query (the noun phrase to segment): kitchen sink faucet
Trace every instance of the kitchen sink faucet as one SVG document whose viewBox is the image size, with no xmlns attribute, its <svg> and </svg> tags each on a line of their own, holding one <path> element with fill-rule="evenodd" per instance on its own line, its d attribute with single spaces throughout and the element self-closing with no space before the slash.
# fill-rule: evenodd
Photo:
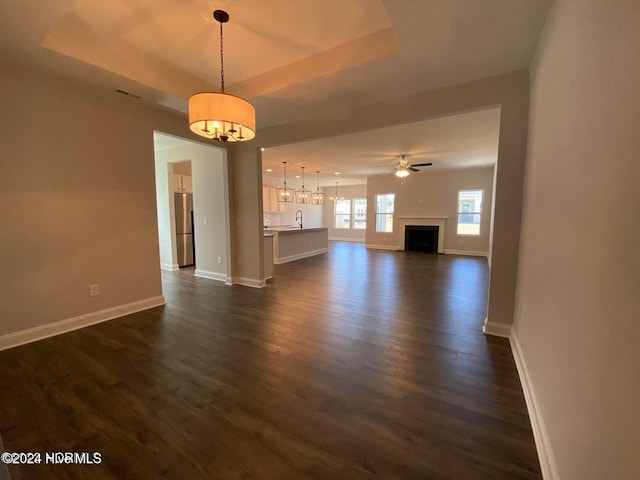
<svg viewBox="0 0 640 480">
<path fill-rule="evenodd" d="M 303 214 L 301 210 L 297 210 L 296 213 L 296 217 L 295 219 L 299 224 L 301 230 L 303 227 Z"/>
</svg>

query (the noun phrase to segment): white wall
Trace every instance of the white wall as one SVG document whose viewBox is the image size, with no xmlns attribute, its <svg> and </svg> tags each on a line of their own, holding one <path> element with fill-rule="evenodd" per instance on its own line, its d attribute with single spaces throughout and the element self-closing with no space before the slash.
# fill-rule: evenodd
<svg viewBox="0 0 640 480">
<path fill-rule="evenodd" d="M 322 206 L 307 204 L 298 204 L 294 202 L 292 203 L 280 203 L 280 212 L 272 212 L 264 213 L 264 217 L 268 222 L 270 226 L 279 226 L 298 225 L 296 218 L 296 213 L 299 209 L 303 215 L 303 227 L 319 227 L 323 226 L 322 210 Z"/>
<path fill-rule="evenodd" d="M 196 256 L 196 275 L 223 281 L 227 281 L 230 276 L 229 267 L 229 257 L 228 194 L 226 189 L 227 181 L 225 149 L 203 145 L 192 142 L 185 142 L 182 146 L 156 151 L 156 171 L 159 185 L 164 182 L 171 183 L 172 164 L 190 161 L 192 174 L 195 242 Z M 173 192 L 170 191 L 168 200 L 170 217 L 169 222 L 173 222 Z M 174 223 L 170 223 L 171 231 L 169 238 L 172 244 L 175 233 Z M 171 248 L 173 265 L 175 263 L 175 246 Z M 170 249 L 161 245 L 161 252 Z M 165 259 L 160 259 L 163 264 L 167 263 Z M 159 222 L 159 228 L 165 224 Z M 163 175 L 169 175 L 166 180 Z"/>
<path fill-rule="evenodd" d="M 325 194 L 325 203 L 323 209 L 323 220 L 324 226 L 329 226 L 329 239 L 333 240 L 359 242 L 365 242 L 365 229 L 338 229 L 334 228 L 334 204 L 329 198 L 335 195 L 335 187 L 326 187 L 322 189 Z M 338 197 L 343 197 L 346 199 L 363 198 L 367 199 L 367 185 L 348 185 L 342 186 L 338 185 Z M 368 204 L 367 221 L 371 218 L 369 214 L 373 207 Z"/>
<path fill-rule="evenodd" d="M 280 212 L 269 212 L 264 214 L 264 217 L 268 222 L 270 226 L 297 225 L 296 219 L 296 211 L 301 210 L 303 214 L 303 227 L 319 227 L 323 226 L 322 206 L 307 204 L 299 204 L 294 201 L 293 203 L 279 203 Z M 262 176 L 263 187 L 269 187 L 278 188 L 282 187 L 282 179 L 274 176 Z M 294 178 L 288 178 L 287 184 L 289 188 L 297 189 L 301 188 L 300 180 Z M 312 186 L 309 178 L 305 178 L 305 190 L 312 190 Z M 316 187 L 313 187 L 314 192 Z"/>
<path fill-rule="evenodd" d="M 444 245 L 445 252 L 470 254 L 482 256 L 488 256 L 489 245 L 493 187 L 494 167 L 469 169 L 437 171 L 424 171 L 407 176 L 404 186 L 395 175 L 379 175 L 368 178 L 368 218 L 366 234 L 366 242 L 368 246 L 374 246 L 394 248 L 402 248 L 400 223 L 398 218 L 403 216 L 446 217 Z M 476 237 L 457 235 L 457 211 L 459 190 L 479 190 L 484 190 L 483 211 L 481 222 L 480 235 Z M 395 193 L 394 229 L 392 233 L 375 232 L 375 204 L 376 194 Z"/>
<path fill-rule="evenodd" d="M 175 222 L 175 204 L 173 195 L 172 180 L 175 164 L 171 163 L 171 157 L 164 160 L 159 160 L 158 152 L 156 152 L 155 170 L 156 186 L 156 196 L 158 231 L 158 237 L 161 268 L 165 270 L 176 270 L 179 268 L 177 262 L 177 247 L 174 240 L 176 235 Z"/>
<path fill-rule="evenodd" d="M 515 320 L 513 330 L 547 437 L 542 459 L 554 456 L 558 474 L 545 477 L 567 480 L 640 479 L 640 305 L 638 294 L 640 290 L 640 197 L 637 193 L 640 176 L 640 28 L 640 4 L 635 0 L 604 1 L 600 0 L 554 1 L 531 71 L 532 89 L 524 207 L 517 289 L 520 317 Z M 551 461 L 548 471 L 555 471 Z"/>
</svg>

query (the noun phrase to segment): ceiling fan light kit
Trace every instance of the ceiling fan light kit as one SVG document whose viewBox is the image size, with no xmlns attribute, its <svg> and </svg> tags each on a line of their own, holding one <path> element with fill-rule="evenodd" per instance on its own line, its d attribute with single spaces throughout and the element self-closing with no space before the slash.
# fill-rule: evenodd
<svg viewBox="0 0 640 480">
<path fill-rule="evenodd" d="M 240 97 L 225 93 L 223 47 L 223 24 L 229 21 L 229 15 L 224 10 L 214 10 L 213 15 L 214 19 L 220 23 L 220 56 L 221 78 L 221 92 L 210 92 L 196 93 L 189 98 L 188 104 L 190 129 L 196 134 L 206 138 L 224 142 L 247 141 L 254 138 L 256 129 L 255 122 L 255 108 L 247 101 Z"/>
<path fill-rule="evenodd" d="M 405 180 L 410 174 L 412 172 L 416 172 L 420 171 L 416 167 L 430 166 L 433 164 L 430 162 L 418 164 L 409 164 L 407 160 L 405 159 L 406 155 L 401 155 L 401 158 L 396 165 L 395 170 L 395 175 L 402 179 L 402 184 L 404 184 Z"/>
</svg>

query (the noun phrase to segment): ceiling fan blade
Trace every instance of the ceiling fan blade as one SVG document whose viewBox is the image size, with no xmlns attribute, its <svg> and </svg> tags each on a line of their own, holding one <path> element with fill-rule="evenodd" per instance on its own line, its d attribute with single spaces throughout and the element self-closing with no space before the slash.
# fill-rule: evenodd
<svg viewBox="0 0 640 480">
<path fill-rule="evenodd" d="M 415 168 L 411 167 L 413 166 L 409 166 L 405 168 L 408 170 L 414 172 L 418 172 L 419 170 Z"/>
<path fill-rule="evenodd" d="M 432 166 L 432 163 L 430 162 L 426 163 L 414 164 L 409 165 L 412 167 Z"/>
</svg>

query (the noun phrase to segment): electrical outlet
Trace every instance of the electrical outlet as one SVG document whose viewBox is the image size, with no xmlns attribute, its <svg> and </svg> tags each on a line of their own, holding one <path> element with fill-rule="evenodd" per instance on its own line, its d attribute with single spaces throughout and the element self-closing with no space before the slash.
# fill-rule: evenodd
<svg viewBox="0 0 640 480">
<path fill-rule="evenodd" d="M 208 221 L 206 217 L 203 219 L 204 226 L 205 225 L 209 224 L 208 223 Z"/>
<path fill-rule="evenodd" d="M 93 285 L 89 285 L 89 296 L 98 296 L 99 294 L 99 285 L 97 284 L 91 284 Z"/>
<path fill-rule="evenodd" d="M 220 255 L 218 258 L 218 264 L 221 264 L 222 262 L 222 258 Z"/>
</svg>

